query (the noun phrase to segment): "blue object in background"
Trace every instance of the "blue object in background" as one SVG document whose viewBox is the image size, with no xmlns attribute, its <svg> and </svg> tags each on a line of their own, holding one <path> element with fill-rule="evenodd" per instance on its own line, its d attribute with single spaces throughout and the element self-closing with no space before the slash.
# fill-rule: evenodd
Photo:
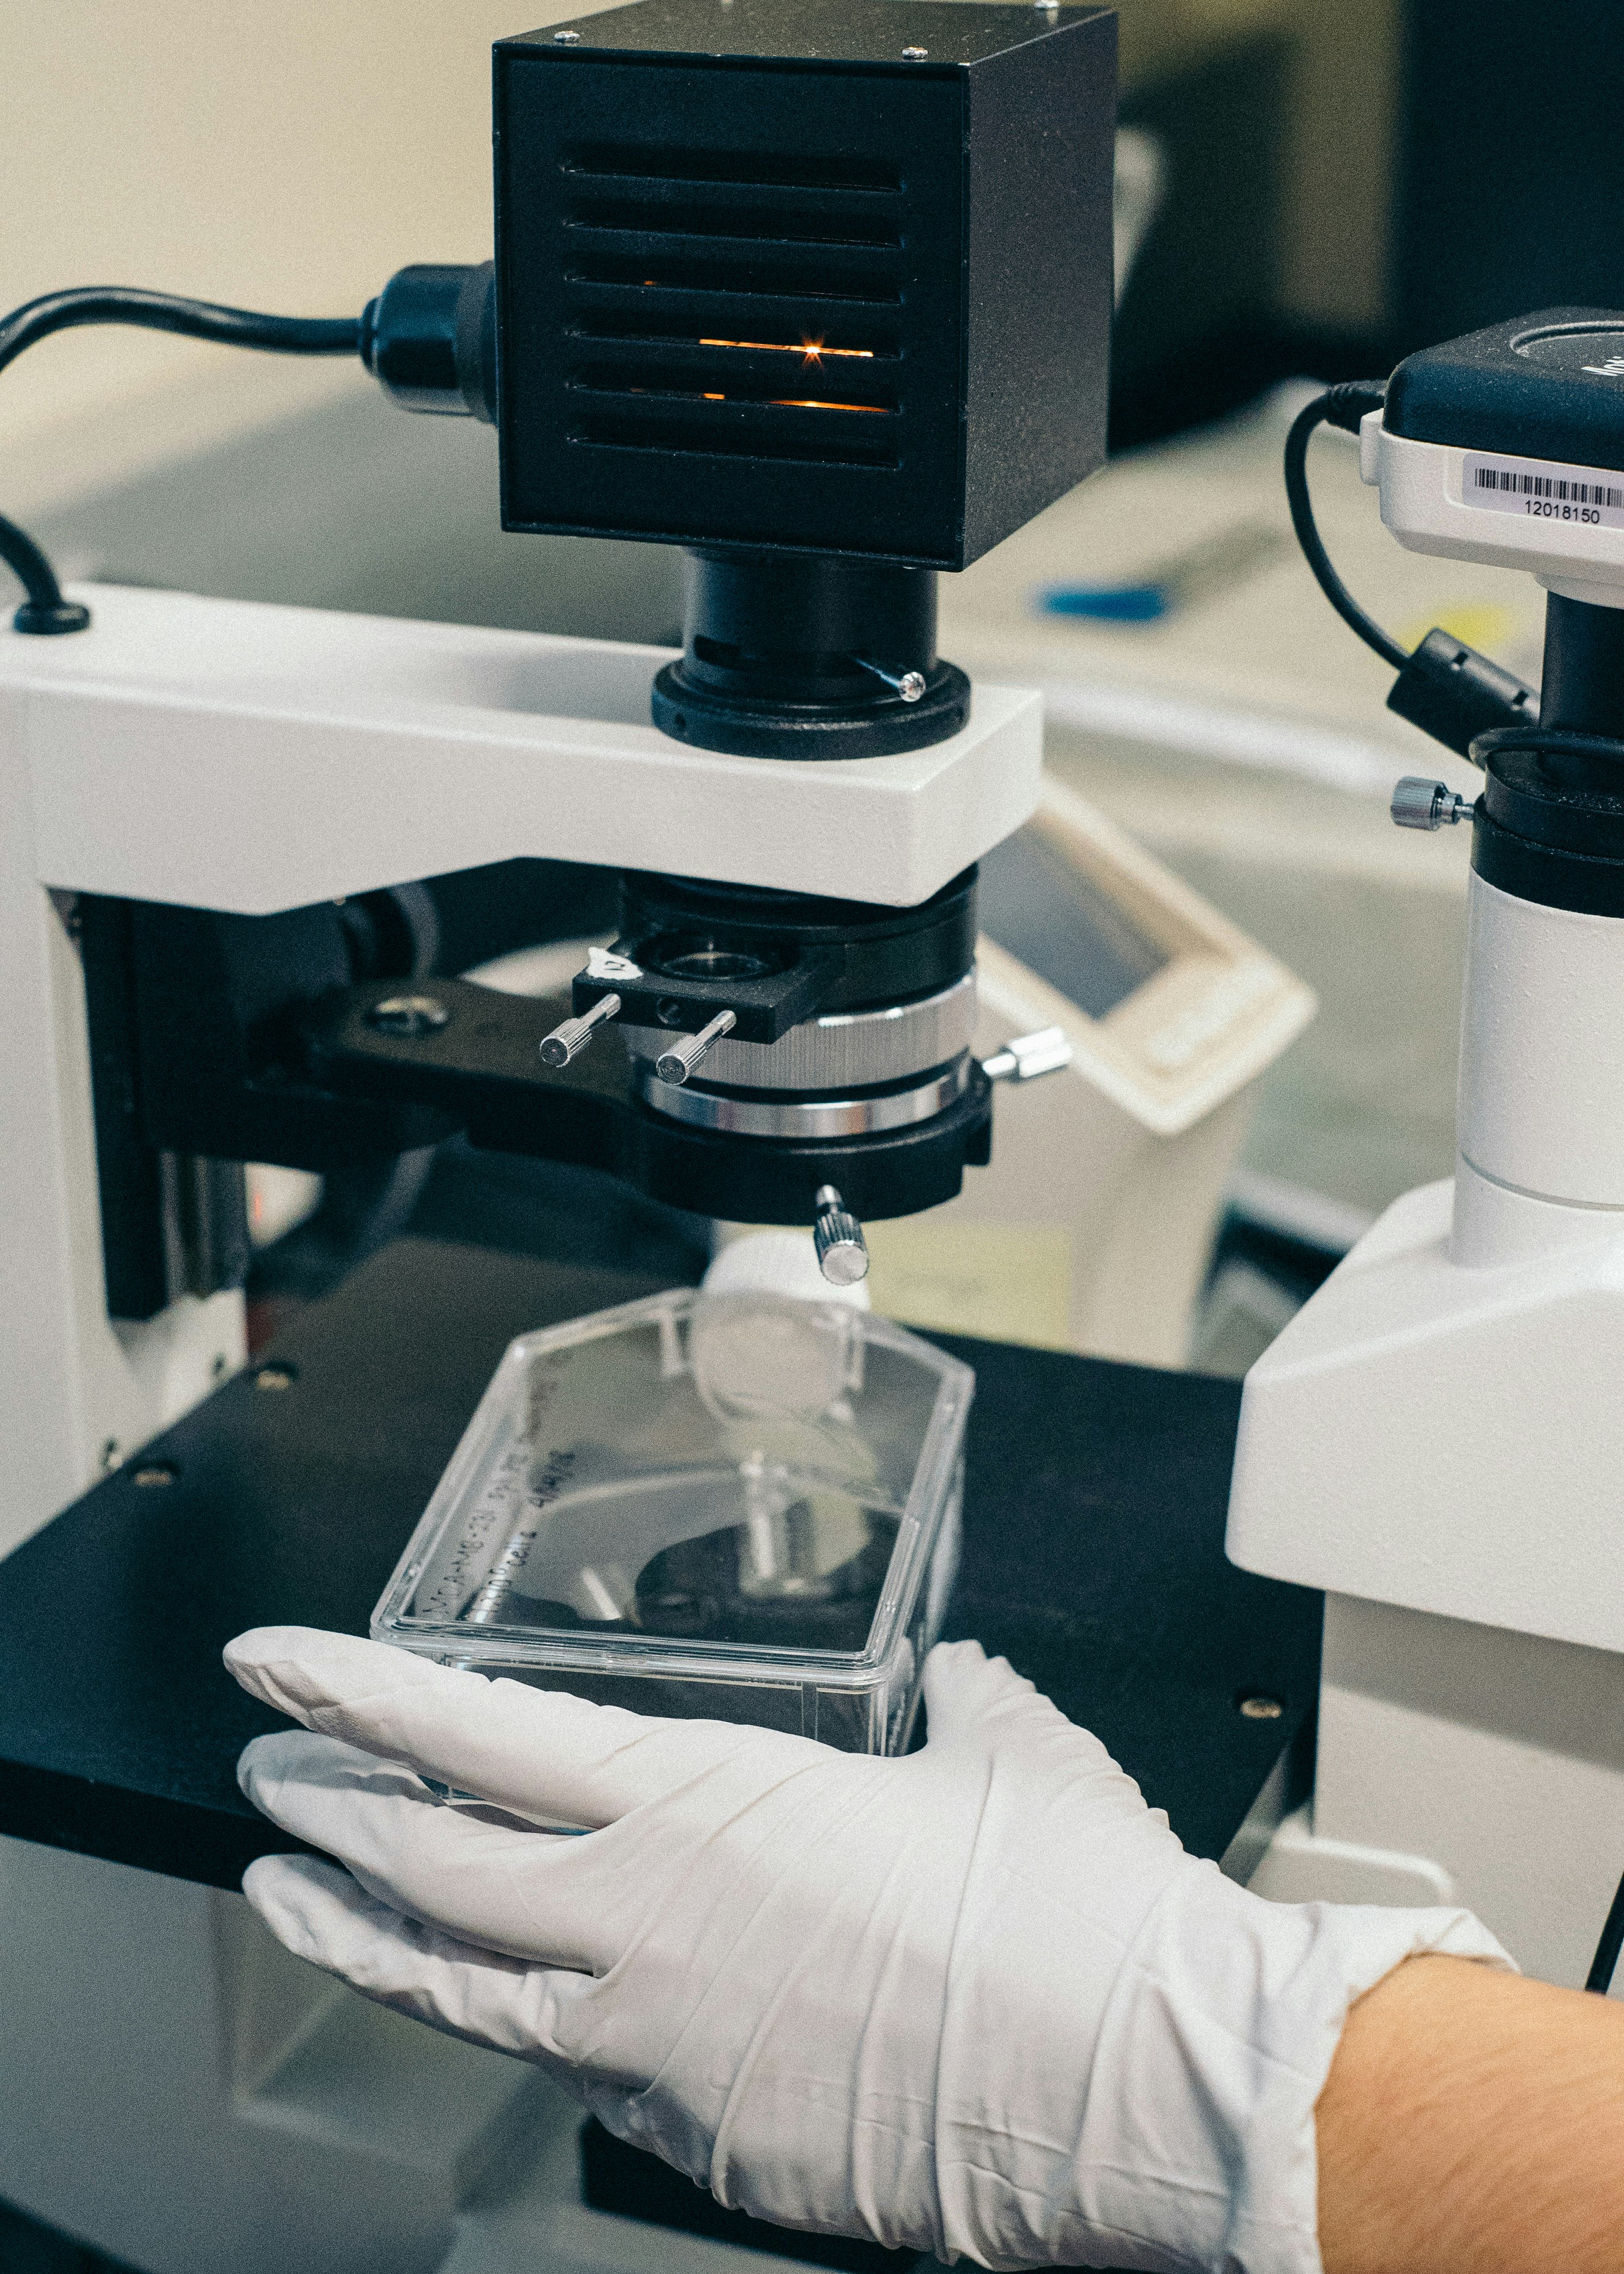
<svg viewBox="0 0 1624 2274">
<path fill-rule="evenodd" d="M 1236 584 L 1288 549 L 1284 532 L 1272 524 L 1253 520 L 1241 522 L 1201 540 L 1134 582 L 1103 584 L 1056 584 L 1041 587 L 1034 596 L 1038 612 L 1107 623 L 1147 624 L 1157 622 L 1183 607 Z"/>
<path fill-rule="evenodd" d="M 1139 623 L 1157 621 L 1168 614 L 1175 602 L 1168 586 L 1157 583 L 1112 586 L 1056 585 L 1041 588 L 1039 596 L 1040 609 L 1044 613 L 1107 621 Z"/>
</svg>

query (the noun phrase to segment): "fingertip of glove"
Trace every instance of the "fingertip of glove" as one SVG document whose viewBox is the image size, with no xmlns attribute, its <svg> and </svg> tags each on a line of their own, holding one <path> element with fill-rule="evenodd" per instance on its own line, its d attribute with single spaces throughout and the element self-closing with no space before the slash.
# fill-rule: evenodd
<svg viewBox="0 0 1624 2274">
<path fill-rule="evenodd" d="M 244 1899 L 280 1942 L 297 1955 L 319 1963 L 324 1945 L 319 1924 L 323 1917 L 348 1916 L 362 1891 L 351 1876 L 340 1866 L 310 1856 L 269 1856 L 256 1859 L 245 1870 L 241 1886 Z"/>
<path fill-rule="evenodd" d="M 926 1658 L 924 1671 L 927 1699 L 985 1710 L 1006 1698 L 1034 1695 L 1035 1684 L 1016 1672 L 1005 1656 L 989 1657 L 977 1640 L 936 1644 Z"/>
<path fill-rule="evenodd" d="M 308 1727 L 316 1713 L 381 1687 L 403 1688 L 443 1676 L 444 1671 L 407 1653 L 357 1636 L 297 1626 L 272 1626 L 251 1630 L 229 1641 L 222 1654 L 226 1668 L 246 1691 Z"/>
<path fill-rule="evenodd" d="M 240 1753 L 237 1766 L 237 1780 L 243 1795 L 258 1806 L 267 1786 L 282 1781 L 291 1767 L 294 1749 L 309 1741 L 303 1731 L 274 1731 L 252 1739 Z"/>
</svg>

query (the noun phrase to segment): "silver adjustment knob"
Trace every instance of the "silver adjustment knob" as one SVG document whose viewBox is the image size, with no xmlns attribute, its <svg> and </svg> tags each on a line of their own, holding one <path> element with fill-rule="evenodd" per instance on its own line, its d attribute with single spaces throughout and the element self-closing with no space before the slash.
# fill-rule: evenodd
<svg viewBox="0 0 1624 2274">
<path fill-rule="evenodd" d="M 620 995 L 612 992 L 601 998 L 584 1016 L 565 1020 L 542 1040 L 538 1051 L 545 1064 L 555 1068 L 566 1066 L 584 1050 L 596 1030 L 616 1014 L 622 1005 Z"/>
<path fill-rule="evenodd" d="M 814 1243 L 822 1276 L 833 1285 L 850 1286 L 866 1277 L 870 1261 L 862 1229 L 857 1218 L 845 1209 L 839 1192 L 831 1186 L 823 1186 L 815 1195 Z"/>
<path fill-rule="evenodd" d="M 1428 832 L 1470 819 L 1475 809 L 1475 802 L 1450 790 L 1444 782 L 1415 777 L 1403 777 L 1396 783 L 1391 800 L 1391 817 L 1396 825 Z"/>
<path fill-rule="evenodd" d="M 1009 1040 L 1002 1050 L 982 1061 L 982 1071 L 993 1081 L 1025 1081 L 1064 1068 L 1072 1062 L 1073 1050 L 1064 1028 L 1056 1026 Z"/>
<path fill-rule="evenodd" d="M 655 1072 L 660 1081 L 675 1085 L 682 1085 L 714 1043 L 733 1028 L 737 1022 L 733 1012 L 723 1009 L 698 1033 L 676 1039 L 656 1060 Z"/>
</svg>

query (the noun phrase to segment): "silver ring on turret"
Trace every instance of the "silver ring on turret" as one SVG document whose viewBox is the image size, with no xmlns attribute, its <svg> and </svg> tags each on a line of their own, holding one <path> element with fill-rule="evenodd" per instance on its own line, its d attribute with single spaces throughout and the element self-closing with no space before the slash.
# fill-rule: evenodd
<svg viewBox="0 0 1624 2274">
<path fill-rule="evenodd" d="M 957 1058 L 971 1047 L 976 1012 L 975 977 L 974 969 L 934 994 L 891 1005 L 815 1017 L 791 1028 L 774 1044 L 743 1042 L 730 1034 L 713 1043 L 693 1077 L 710 1088 L 773 1092 L 817 1091 L 841 1096 L 932 1073 Z M 673 1035 L 664 1028 L 632 1025 L 623 1020 L 619 1023 L 631 1061 L 656 1061 L 671 1045 Z"/>
<path fill-rule="evenodd" d="M 968 1087 L 971 1062 L 967 1052 L 948 1066 L 935 1069 L 923 1082 L 876 1090 L 861 1097 L 797 1100 L 719 1089 L 691 1081 L 680 1087 L 660 1081 L 646 1059 L 635 1062 L 635 1085 L 643 1102 L 669 1118 L 709 1130 L 734 1135 L 816 1141 L 892 1131 L 929 1119 L 954 1103 Z"/>
</svg>

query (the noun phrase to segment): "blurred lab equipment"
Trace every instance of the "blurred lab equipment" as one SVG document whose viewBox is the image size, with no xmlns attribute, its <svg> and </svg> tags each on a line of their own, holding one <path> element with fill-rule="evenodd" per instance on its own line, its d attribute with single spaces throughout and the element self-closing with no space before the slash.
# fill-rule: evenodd
<svg viewBox="0 0 1624 2274">
<path fill-rule="evenodd" d="M 1053 1029 L 1064 1044 L 1052 1065 L 1008 1069 L 997 1178 L 916 1222 L 870 1226 L 872 1299 L 882 1310 L 925 1325 L 1161 1365 L 1184 1364 L 1224 1195 L 1262 1077 L 1312 1019 L 1314 997 L 1290 972 L 1070 790 L 1048 780 L 1035 817 L 984 865 L 983 935 L 978 948 L 978 1044 L 989 1065 L 1002 1039 Z"/>
<path fill-rule="evenodd" d="M 1279 556 L 1285 547 L 1279 530 L 1260 522 L 1242 522 L 1192 546 L 1163 562 L 1149 567 L 1136 583 L 1116 584 L 1055 584 L 1041 590 L 1036 603 L 1044 613 L 1113 622 L 1152 622 L 1244 579 L 1252 570 Z"/>
</svg>

